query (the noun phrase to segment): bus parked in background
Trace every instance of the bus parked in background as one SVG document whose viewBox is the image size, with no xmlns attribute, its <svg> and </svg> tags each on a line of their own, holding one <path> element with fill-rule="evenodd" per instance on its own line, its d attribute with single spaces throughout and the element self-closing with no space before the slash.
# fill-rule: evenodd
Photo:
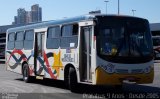
<svg viewBox="0 0 160 99">
<path fill-rule="evenodd" d="M 6 66 L 7 70 L 22 74 L 25 82 L 30 82 L 34 77 L 38 77 L 47 78 L 58 80 L 64 80 L 71 90 L 72 91 L 76 91 L 78 87 L 78 83 L 88 84 L 93 85 L 122 85 L 123 81 L 135 82 L 138 84 L 145 84 L 154 82 L 153 81 L 154 76 L 153 57 L 154 59 L 152 40 L 148 21 L 145 19 L 135 17 L 127 16 L 107 15 L 87 15 L 71 18 L 62 19 L 62 20 L 44 22 L 31 25 L 21 26 L 23 27 L 12 28 L 7 31 L 6 48 Z"/>
<path fill-rule="evenodd" d="M 154 51 L 155 55 L 155 59 L 158 60 L 160 59 L 160 36 L 156 35 L 158 36 L 152 36 L 153 44 Z"/>
</svg>

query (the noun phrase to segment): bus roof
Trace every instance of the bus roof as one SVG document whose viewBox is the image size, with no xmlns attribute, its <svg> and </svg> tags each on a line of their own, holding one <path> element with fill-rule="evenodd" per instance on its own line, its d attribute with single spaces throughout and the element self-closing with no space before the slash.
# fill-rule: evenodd
<svg viewBox="0 0 160 99">
<path fill-rule="evenodd" d="M 57 25 L 61 24 L 72 23 L 81 21 L 86 20 L 91 20 L 95 17 L 93 16 L 86 15 L 84 16 L 80 16 L 72 18 L 66 18 L 58 20 L 45 21 L 43 22 L 30 25 L 27 25 L 19 27 L 11 28 L 7 30 L 8 33 L 12 32 L 21 31 L 28 30 L 32 29 L 45 27 Z"/>
<path fill-rule="evenodd" d="M 70 18 L 66 18 L 58 20 L 44 21 L 42 22 L 29 25 L 22 26 L 8 29 L 7 32 L 8 33 L 20 31 L 29 30 L 33 29 L 44 28 L 49 26 L 53 26 L 61 24 L 74 23 L 86 20 L 93 20 L 93 19 L 97 17 L 95 16 L 112 16 L 116 17 L 114 16 L 121 17 L 132 17 L 134 16 L 119 15 L 113 15 L 99 14 L 89 14 L 91 15 L 86 15 Z M 137 18 L 136 16 L 135 18 Z"/>
</svg>

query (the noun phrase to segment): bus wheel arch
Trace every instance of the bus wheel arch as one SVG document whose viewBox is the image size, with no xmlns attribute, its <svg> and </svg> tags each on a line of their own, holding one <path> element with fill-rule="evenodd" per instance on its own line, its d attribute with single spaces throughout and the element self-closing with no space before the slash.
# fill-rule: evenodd
<svg viewBox="0 0 160 99">
<path fill-rule="evenodd" d="M 69 70 L 72 66 L 73 69 L 75 67 L 71 64 L 67 64 L 64 69 L 64 80 L 67 87 L 68 85 L 68 80 Z"/>
<path fill-rule="evenodd" d="M 69 88 L 72 92 L 76 92 L 76 86 L 78 85 L 77 76 L 76 70 L 74 66 L 71 64 L 69 64 L 65 66 L 64 73 L 64 80 L 67 87 L 69 87 Z"/>
<path fill-rule="evenodd" d="M 31 81 L 35 79 L 31 76 L 30 77 L 30 72 L 28 63 L 27 62 L 23 62 L 22 65 L 22 70 L 23 80 L 27 83 L 31 82 Z"/>
</svg>

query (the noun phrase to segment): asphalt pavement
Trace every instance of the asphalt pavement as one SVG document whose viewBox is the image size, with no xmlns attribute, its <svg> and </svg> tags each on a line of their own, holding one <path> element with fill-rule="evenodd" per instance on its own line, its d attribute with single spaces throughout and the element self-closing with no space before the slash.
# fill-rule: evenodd
<svg viewBox="0 0 160 99">
<path fill-rule="evenodd" d="M 122 89 L 114 88 L 116 87 L 106 86 L 94 86 L 84 85 L 80 85 L 81 90 L 80 90 L 76 93 L 71 93 L 69 89 L 65 87 L 65 85 L 63 81 L 47 80 L 48 81 L 38 80 L 33 81 L 35 82 L 29 83 L 25 83 L 22 79 L 22 75 L 8 71 L 6 71 L 5 66 L 4 64 L 0 64 L 0 99 L 65 99 L 73 99 L 77 98 L 81 99 L 90 98 L 109 98 L 107 99 L 114 98 L 124 99 L 131 98 L 129 99 L 138 98 L 140 99 L 145 98 L 152 98 L 157 99 L 155 98 L 160 98 L 160 63 L 155 63 L 155 73 L 154 82 L 151 84 L 143 84 L 139 85 L 133 84 L 124 84 Z"/>
</svg>

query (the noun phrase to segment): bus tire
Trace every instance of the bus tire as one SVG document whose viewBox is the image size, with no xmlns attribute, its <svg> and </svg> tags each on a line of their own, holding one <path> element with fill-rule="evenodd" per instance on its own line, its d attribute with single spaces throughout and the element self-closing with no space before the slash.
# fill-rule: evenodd
<svg viewBox="0 0 160 99">
<path fill-rule="evenodd" d="M 30 75 L 29 74 L 29 68 L 28 64 L 24 64 L 23 67 L 23 80 L 27 83 L 31 82 L 31 80 L 32 80 Z"/>
<path fill-rule="evenodd" d="M 72 91 L 70 92 L 77 92 L 78 88 L 77 87 L 78 85 L 76 72 L 74 68 L 72 67 L 70 67 L 69 72 L 69 82 L 68 82 L 70 90 Z"/>
</svg>

